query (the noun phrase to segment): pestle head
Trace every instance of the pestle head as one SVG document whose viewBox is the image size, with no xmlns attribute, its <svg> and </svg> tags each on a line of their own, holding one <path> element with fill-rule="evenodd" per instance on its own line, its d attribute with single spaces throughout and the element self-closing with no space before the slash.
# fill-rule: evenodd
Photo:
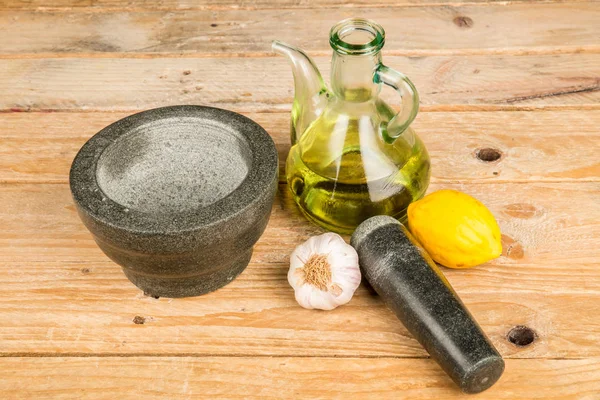
<svg viewBox="0 0 600 400">
<path fill-rule="evenodd" d="M 351 237 L 351 245 L 356 249 L 367 239 L 371 233 L 379 228 L 390 224 L 403 226 L 400 222 L 394 218 L 386 215 L 382 215 L 378 216 L 375 216 L 368 219 L 361 223 L 356 229 Z"/>
<path fill-rule="evenodd" d="M 479 393 L 491 387 L 500 377 L 504 370 L 504 361 L 481 329 L 437 266 L 403 225 L 392 217 L 384 216 L 376 216 L 365 221 L 356 229 L 351 239 L 352 246 L 357 250 L 361 270 L 365 278 L 411 333 L 423 346 L 431 356 L 465 393 Z"/>
</svg>

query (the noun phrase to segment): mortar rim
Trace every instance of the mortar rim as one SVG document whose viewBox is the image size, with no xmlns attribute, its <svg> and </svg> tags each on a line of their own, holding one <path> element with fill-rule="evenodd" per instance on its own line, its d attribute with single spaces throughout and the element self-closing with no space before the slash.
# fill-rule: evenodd
<svg viewBox="0 0 600 400">
<path fill-rule="evenodd" d="M 157 108 L 140 112 L 121 119 L 109 125 L 90 138 L 79 151 L 73 161 L 70 172 L 70 186 L 73 198 L 79 210 L 97 222 L 132 233 L 169 235 L 201 230 L 226 221 L 238 215 L 266 196 L 270 196 L 270 189 L 278 174 L 278 155 L 272 138 L 260 125 L 243 115 L 227 110 L 212 107 L 193 105 L 180 105 Z M 157 213 L 129 210 L 106 195 L 98 184 L 96 172 L 98 163 L 103 151 L 124 135 L 134 131 L 144 124 L 158 120 L 177 116 L 202 120 L 209 120 L 228 125 L 245 139 L 250 150 L 250 163 L 247 175 L 239 185 L 226 196 L 209 205 L 181 212 Z"/>
</svg>

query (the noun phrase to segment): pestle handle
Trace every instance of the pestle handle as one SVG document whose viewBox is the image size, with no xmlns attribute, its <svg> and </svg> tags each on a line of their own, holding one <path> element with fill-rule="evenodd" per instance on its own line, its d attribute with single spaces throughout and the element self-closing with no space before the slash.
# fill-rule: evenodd
<svg viewBox="0 0 600 400">
<path fill-rule="evenodd" d="M 378 216 L 367 220 L 358 227 L 352 237 L 351 244 L 357 250 L 362 274 L 414 337 L 418 340 L 431 356 L 465 393 L 478 393 L 491 387 L 502 375 L 504 368 L 504 361 L 457 295 L 438 267 L 418 244 L 405 227 L 392 217 Z"/>
</svg>

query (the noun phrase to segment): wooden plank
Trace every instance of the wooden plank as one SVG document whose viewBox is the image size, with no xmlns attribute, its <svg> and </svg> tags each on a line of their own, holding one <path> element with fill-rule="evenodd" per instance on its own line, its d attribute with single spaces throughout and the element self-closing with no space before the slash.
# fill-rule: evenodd
<svg viewBox="0 0 600 400">
<path fill-rule="evenodd" d="M 48 8 L 48 2 L 41 0 L 0 0 L 0 10 L 36 10 Z M 91 7 L 93 0 L 54 0 L 52 3 L 52 7 L 61 8 L 76 8 Z"/>
<path fill-rule="evenodd" d="M 1 356 L 14 355 L 42 356 L 55 355 L 122 355 L 162 354 L 171 355 L 303 356 L 426 357 L 426 353 L 394 316 L 373 293 L 361 286 L 350 304 L 330 312 L 304 310 L 298 306 L 285 278 L 287 265 L 253 262 L 238 280 L 214 293 L 191 299 L 157 299 L 146 297 L 128 282 L 117 266 L 106 263 L 3 263 L 0 320 Z M 576 358 L 600 356 L 598 346 L 600 323 L 595 316 L 600 305 L 597 264 L 582 268 L 576 263 L 547 269 L 515 266 L 511 269 L 483 267 L 473 273 L 461 274 L 444 270 L 466 305 L 503 356 L 509 358 Z M 536 331 L 537 337 L 531 346 L 519 348 L 506 340 L 508 332 L 515 326 L 526 326 Z M 590 292 L 586 293 L 575 285 L 587 278 Z M 547 288 L 558 286 L 557 278 L 563 278 L 563 288 L 553 292 Z M 143 327 L 133 322 L 136 317 L 144 318 Z M 560 293 L 571 288 L 574 293 Z"/>
<path fill-rule="evenodd" d="M 553 183 L 531 182 L 527 183 L 485 184 L 455 183 L 431 184 L 430 191 L 442 188 L 452 188 L 472 194 L 486 204 L 497 218 L 506 237 L 507 246 L 512 244 L 513 254 L 509 257 L 502 257 L 491 264 L 514 264 L 518 263 L 542 265 L 550 263 L 596 263 L 600 258 L 600 183 Z M 90 236 L 79 220 L 70 195 L 68 184 L 5 184 L 0 187 L 0 220 L 4 222 L 0 227 L 0 262 L 11 261 L 92 261 L 105 260 L 104 256 L 98 251 Z M 319 231 L 299 214 L 285 185 L 281 185 L 278 199 L 273 208 L 271 228 L 267 230 L 256 250 L 255 262 L 285 262 L 291 251 L 300 241 Z"/>
<path fill-rule="evenodd" d="M 286 59 L 276 58 L 221 58 L 87 59 L 69 58 L 47 59 L 0 59 L 0 84 L 4 95 L 0 100 L 0 110 L 100 110 L 104 111 L 137 110 L 176 104 L 202 104 L 248 112 L 289 110 L 293 97 L 293 79 Z M 408 75 L 415 83 L 420 92 L 423 109 L 443 110 L 455 105 L 471 107 L 575 105 L 579 107 L 587 105 L 597 106 L 600 102 L 600 54 L 575 54 L 569 55 L 497 56 L 475 56 L 387 57 L 384 62 Z M 316 61 L 325 76 L 329 75 L 329 57 L 317 57 Z M 383 97 L 398 105 L 398 100 L 391 90 L 383 89 Z"/>
<path fill-rule="evenodd" d="M 329 29 L 340 20 L 357 14 L 351 9 L 331 13 L 316 9 L 300 9 L 292 11 L 283 10 L 173 11 L 116 11 L 108 13 L 63 11 L 49 12 L 4 11 L 0 13 L 0 35 L 3 39 L 2 55 L 29 53 L 141 53 L 145 54 L 198 53 L 226 56 L 241 54 L 270 55 L 270 41 L 277 39 L 294 43 L 308 51 L 329 53 Z M 533 5 L 526 3 L 452 6 L 361 8 L 360 17 L 376 20 L 387 30 L 386 50 L 388 54 L 405 55 L 417 50 L 420 55 L 446 53 L 489 53 L 521 51 L 537 47 L 545 48 L 545 52 L 563 51 L 600 50 L 597 39 L 600 34 L 600 8 L 594 3 L 545 3 Z M 68 24 L 57 23 L 60 19 Z"/>
<path fill-rule="evenodd" d="M 388 358 L 367 359 L 361 358 L 225 358 L 214 357 L 204 358 L 142 357 L 74 358 L 63 357 L 59 358 L 0 358 L 0 366 L 4 372 L 0 377 L 0 390 L 4 398 L 23 399 L 48 397 L 64 399 L 77 398 L 161 399 L 224 398 L 295 399 L 302 398 L 443 399 L 466 398 L 433 361 L 420 359 L 408 360 Z M 496 385 L 476 397 L 480 399 L 547 399 L 595 399 L 600 389 L 600 362 L 596 360 L 508 360 L 505 373 Z"/>
<path fill-rule="evenodd" d="M 267 230 L 257 245 L 250 267 L 230 285 L 214 293 L 198 298 L 169 300 L 144 297 L 99 250 L 77 217 L 66 184 L 32 185 L 1 185 L 0 241 L 0 354 L 164 354 L 381 356 L 422 357 L 426 354 L 372 292 L 361 288 L 350 304 L 331 313 L 304 310 L 296 304 L 285 277 L 289 255 L 295 246 L 322 230 L 311 225 L 300 216 L 283 184 Z M 468 271 L 444 270 L 464 301 L 503 354 L 508 357 L 581 357 L 600 356 L 598 346 L 600 323 L 595 316 L 600 303 L 600 288 L 597 264 L 600 255 L 599 188 L 598 183 L 560 184 L 528 183 L 496 185 L 443 185 L 475 195 L 487 204 L 497 217 L 504 235 L 505 255 L 486 265 Z M 527 325 L 538 333 L 539 339 L 531 347 L 518 348 L 506 341 L 506 333 L 515 325 Z M 132 322 L 135 315 L 146 318 L 144 329 Z"/>
<path fill-rule="evenodd" d="M 466 5 L 471 4 L 506 3 L 506 0 L 464 0 L 460 1 L 450 0 L 354 0 L 350 2 L 343 0 L 254 0 L 205 0 L 201 1 L 187 0 L 163 0 L 159 1 L 145 0 L 138 0 L 134 2 L 130 0 L 53 0 L 51 4 L 43 0 L 0 0 L 0 10 L 59 10 L 107 12 L 118 10 L 221 10 L 290 9 L 315 8 L 340 8 L 344 9 L 404 6 Z M 543 3 L 564 2 L 564 0 L 513 0 L 509 3 L 527 2 L 532 3 Z M 569 2 L 588 2 L 597 0 L 569 0 Z"/>
<path fill-rule="evenodd" d="M 541 180 L 546 181 L 600 181 L 600 162 L 596 149 L 600 148 L 600 110 L 580 111 L 579 110 L 538 112 L 456 112 L 421 113 L 413 126 L 427 146 L 433 165 L 432 182 L 448 182 L 463 181 L 489 183 Z M 104 127 L 129 113 L 0 113 L 0 182 L 67 183 L 70 165 L 76 153 L 86 140 Z M 250 113 L 246 115 L 263 126 L 273 137 L 280 155 L 281 179 L 284 180 L 285 159 L 289 148 L 289 112 L 279 113 Z M 486 163 L 476 158 L 477 149 L 495 148 L 504 155 L 499 162 Z"/>
<path fill-rule="evenodd" d="M 519 263 L 568 262 L 593 263 L 599 259 L 600 251 L 595 245 L 600 238 L 600 221 L 596 218 L 600 206 L 598 190 L 600 183 L 550 183 L 532 182 L 519 184 L 514 183 L 481 185 L 465 183 L 431 185 L 430 190 L 436 190 L 443 187 L 461 190 L 480 198 L 497 216 L 505 233 L 521 245 L 523 254 L 498 260 L 497 263 Z M 4 206 L 0 212 L 4 223 L 0 231 L 0 261 L 41 261 L 52 260 L 54 256 L 67 257 L 58 259 L 75 261 L 98 260 L 87 252 L 95 246 L 76 214 L 67 185 L 1 185 L 0 202 Z M 261 261 L 285 261 L 290 244 L 317 230 L 300 216 L 284 185 L 281 185 L 279 198 L 272 214 L 274 229 L 268 231 L 263 243 L 272 245 L 272 257 Z M 580 246 L 571 246 L 574 240 L 580 240 Z M 284 250 L 284 254 L 275 254 L 278 248 Z M 39 238 L 34 242 L 28 240 L 30 236 Z M 573 210 L 574 198 L 578 207 Z M 285 236 L 291 236 L 288 242 Z"/>
</svg>

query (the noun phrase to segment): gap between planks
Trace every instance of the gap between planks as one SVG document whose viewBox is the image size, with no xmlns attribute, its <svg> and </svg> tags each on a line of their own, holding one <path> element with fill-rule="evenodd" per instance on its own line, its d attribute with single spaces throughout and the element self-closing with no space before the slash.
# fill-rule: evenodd
<svg viewBox="0 0 600 400">
<path fill-rule="evenodd" d="M 587 104 L 559 104 L 537 105 L 497 105 L 481 104 L 483 105 L 459 104 L 420 105 L 419 109 L 419 113 L 435 113 L 454 112 L 458 113 L 479 112 L 537 112 L 560 111 L 587 111 L 600 110 L 600 103 L 597 104 L 593 103 Z M 155 108 L 153 105 L 146 108 L 134 108 L 130 109 L 122 108 L 111 110 L 99 108 L 74 108 L 70 109 L 66 108 L 61 109 L 57 108 L 37 108 L 15 107 L 0 109 L 0 114 L 15 113 L 41 114 L 56 113 L 84 113 L 88 114 L 99 113 L 112 113 L 116 114 L 127 113 L 134 114 L 149 109 Z M 249 113 L 274 114 L 289 113 L 291 110 L 291 105 L 285 105 L 287 109 L 276 108 L 268 109 L 262 109 L 258 111 L 247 111 L 242 109 L 228 108 L 232 111 L 240 113 Z M 166 107 L 171 104 L 165 104 Z"/>
<path fill-rule="evenodd" d="M 58 353 L 42 352 L 38 353 L 32 352 L 10 352 L 4 353 L 0 352 L 0 358 L 60 358 L 64 357 L 75 358 L 89 358 L 93 357 L 106 358 L 161 357 L 173 357 L 177 358 L 190 357 L 238 358 L 325 358 L 348 359 L 360 358 L 361 359 L 390 359 L 415 360 L 430 359 L 430 356 L 398 356 L 360 355 L 337 355 L 333 356 L 311 355 L 287 354 L 267 354 L 235 353 L 227 354 L 196 352 L 174 353 L 155 353 L 151 352 L 143 353 L 85 353 L 74 352 Z M 588 359 L 583 357 L 547 357 L 526 358 L 512 357 L 509 359 L 528 360 L 534 359 L 557 360 L 573 360 Z"/>
<path fill-rule="evenodd" d="M 431 356 L 418 356 L 370 355 L 337 355 L 333 356 L 313 355 L 289 354 L 271 354 L 236 353 L 226 354 L 197 352 L 191 353 L 154 353 L 150 352 L 146 353 L 80 353 L 76 352 L 56 353 L 12 352 L 4 353 L 0 353 L 0 359 L 5 358 L 88 358 L 96 357 L 101 358 L 145 358 L 149 357 L 172 358 L 197 357 L 226 358 L 294 358 L 301 359 L 305 358 L 316 359 L 330 358 L 337 359 L 370 359 L 393 360 L 430 360 Z M 587 360 L 591 357 L 557 357 L 547 356 L 525 357 L 512 356 L 508 357 L 504 356 L 504 360 L 554 360 L 558 361 L 569 360 Z"/>
<path fill-rule="evenodd" d="M 538 178 L 529 180 L 525 179 L 511 180 L 504 180 L 500 179 L 492 181 L 480 181 L 465 179 L 439 179 L 434 182 L 441 184 L 459 185 L 460 184 L 478 185 L 501 184 L 529 184 L 537 182 L 542 183 L 572 183 L 576 181 L 568 178 Z M 0 180 L 0 185 L 26 185 L 31 184 L 48 185 L 69 185 L 65 182 L 61 182 L 45 180 L 39 179 L 41 180 Z M 598 177 L 577 179 L 576 183 L 589 183 L 591 184 L 600 182 L 600 176 Z M 283 178 L 280 176 L 280 184 L 285 184 Z"/>
<path fill-rule="evenodd" d="M 165 53 L 125 52 L 85 52 L 63 53 L 59 52 L 13 53 L 0 53 L 0 59 L 63 59 L 96 58 L 103 59 L 107 58 L 128 59 L 182 58 L 194 59 L 213 58 L 275 58 L 280 57 L 271 52 L 212 52 L 182 53 L 170 52 Z M 583 53 L 594 54 L 600 53 L 600 46 L 590 45 L 588 46 L 541 46 L 529 48 L 523 47 L 489 48 L 435 49 L 403 49 L 385 50 L 385 55 L 390 56 L 416 57 L 441 56 L 512 55 L 516 56 L 539 55 L 568 54 L 579 54 Z M 331 55 L 331 50 L 322 50 L 306 52 L 312 57 L 327 56 Z"/>
</svg>

